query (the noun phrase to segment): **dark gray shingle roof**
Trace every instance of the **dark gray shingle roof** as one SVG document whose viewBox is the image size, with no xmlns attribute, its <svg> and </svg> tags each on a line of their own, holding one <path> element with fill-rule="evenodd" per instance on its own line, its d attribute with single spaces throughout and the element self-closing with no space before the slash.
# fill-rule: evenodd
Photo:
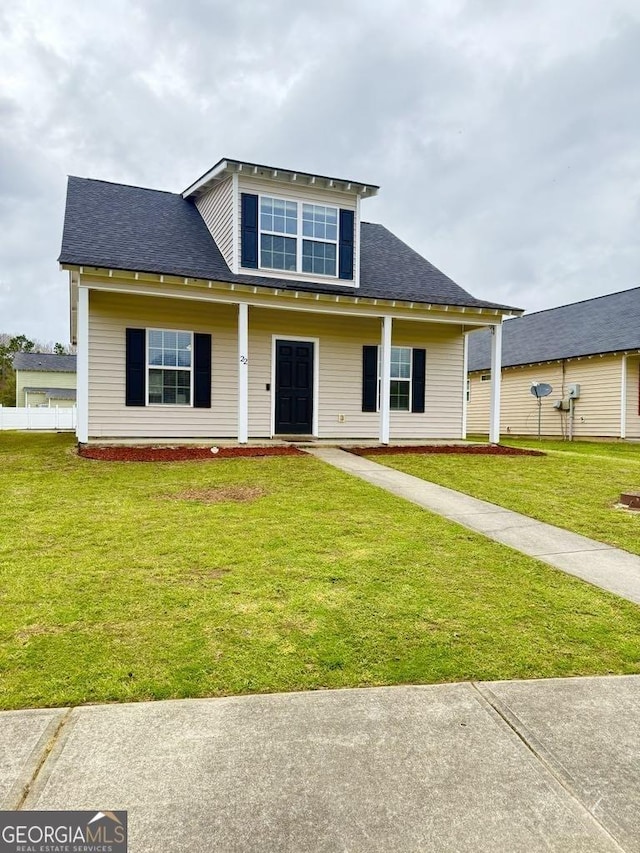
<svg viewBox="0 0 640 853">
<path fill-rule="evenodd" d="M 18 352 L 13 357 L 13 365 L 15 370 L 46 372 L 76 372 L 76 355 L 61 355 L 45 353 L 30 353 Z"/>
<path fill-rule="evenodd" d="M 179 276 L 322 293 L 353 294 L 353 288 L 339 285 L 319 285 L 251 275 L 235 275 L 231 272 L 193 202 L 178 194 L 89 179 L 69 177 L 62 247 L 59 261 L 64 264 L 91 266 Z M 473 307 L 508 308 L 504 306 L 476 299 L 381 225 L 361 223 L 361 272 L 358 296 Z"/>
<path fill-rule="evenodd" d="M 506 320 L 503 325 L 503 366 L 512 366 L 574 357 L 640 349 L 640 286 L 632 289 Z M 469 340 L 469 371 L 484 370 L 490 367 L 490 333 L 485 331 L 471 333 Z"/>
</svg>

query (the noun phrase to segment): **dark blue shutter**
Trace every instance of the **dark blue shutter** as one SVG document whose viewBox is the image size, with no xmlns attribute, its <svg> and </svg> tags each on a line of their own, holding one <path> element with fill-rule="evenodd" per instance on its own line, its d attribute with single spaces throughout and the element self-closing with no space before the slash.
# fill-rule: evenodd
<svg viewBox="0 0 640 853">
<path fill-rule="evenodd" d="M 241 266 L 247 268 L 258 268 L 258 195 L 241 193 Z"/>
<path fill-rule="evenodd" d="M 354 276 L 354 212 L 350 210 L 340 209 L 339 214 L 339 279 L 345 279 L 352 280 Z"/>
<path fill-rule="evenodd" d="M 362 395 L 362 412 L 375 412 L 377 409 L 378 385 L 378 346 L 363 346 L 363 372 Z"/>
<path fill-rule="evenodd" d="M 210 334 L 194 333 L 194 407 L 199 408 L 211 408 L 211 367 L 212 337 Z"/>
<path fill-rule="evenodd" d="M 426 350 L 413 348 L 412 357 L 412 394 L 411 411 L 415 413 L 424 413 L 425 409 L 425 389 L 426 367 Z"/>
<path fill-rule="evenodd" d="M 145 394 L 146 386 L 145 380 L 146 360 L 146 329 L 138 329 L 126 328 L 126 391 L 125 400 L 127 406 L 146 406 Z"/>
</svg>

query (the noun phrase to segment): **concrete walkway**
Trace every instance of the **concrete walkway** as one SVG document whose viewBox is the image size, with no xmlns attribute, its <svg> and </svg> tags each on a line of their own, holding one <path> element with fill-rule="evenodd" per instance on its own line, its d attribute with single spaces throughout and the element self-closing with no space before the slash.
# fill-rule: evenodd
<svg viewBox="0 0 640 853">
<path fill-rule="evenodd" d="M 578 853 L 640 852 L 640 676 L 360 689 L 117 705 L 0 713 L 0 808 L 128 810 L 130 853 L 284 852 L 437 853 Z"/>
<path fill-rule="evenodd" d="M 321 460 L 433 512 L 564 571 L 636 603 L 640 604 L 640 557 L 585 537 L 421 479 L 336 448 L 304 448 L 311 454 Z"/>
</svg>

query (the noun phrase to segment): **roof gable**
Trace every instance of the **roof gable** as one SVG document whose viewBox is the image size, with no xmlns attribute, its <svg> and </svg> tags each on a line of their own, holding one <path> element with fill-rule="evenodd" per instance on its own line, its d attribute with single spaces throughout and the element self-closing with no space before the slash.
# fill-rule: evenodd
<svg viewBox="0 0 640 853">
<path fill-rule="evenodd" d="M 512 366 L 620 351 L 640 349 L 640 287 L 506 320 L 503 325 L 503 366 Z M 469 371 L 489 369 L 490 363 L 490 335 L 482 331 L 471 334 L 469 341 Z"/>
<path fill-rule="evenodd" d="M 360 286 L 355 292 L 351 284 L 317 284 L 301 281 L 232 273 L 193 202 L 177 194 L 82 178 L 69 177 L 60 263 L 126 270 L 293 290 L 472 307 L 517 310 L 475 298 L 381 225 L 361 223 Z"/>
</svg>

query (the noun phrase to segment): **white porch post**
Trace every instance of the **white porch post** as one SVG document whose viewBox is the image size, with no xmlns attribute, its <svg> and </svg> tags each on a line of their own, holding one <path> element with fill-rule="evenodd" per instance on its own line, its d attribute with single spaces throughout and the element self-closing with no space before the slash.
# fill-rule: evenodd
<svg viewBox="0 0 640 853">
<path fill-rule="evenodd" d="M 468 337 L 469 333 L 465 332 L 463 334 L 463 385 L 462 408 L 462 421 L 461 438 L 466 440 L 467 432 L 467 409 L 468 407 L 467 392 L 469 380 L 468 375 Z"/>
<path fill-rule="evenodd" d="M 77 322 L 77 413 L 76 436 L 79 443 L 86 443 L 88 439 L 89 375 L 89 289 L 80 285 L 78 289 Z"/>
<path fill-rule="evenodd" d="M 382 321 L 381 358 L 380 415 L 380 443 L 385 445 L 389 444 L 390 436 L 390 379 L 391 357 L 392 331 L 392 316 L 383 316 Z"/>
<path fill-rule="evenodd" d="M 489 438 L 490 444 L 498 444 L 500 440 L 500 413 L 501 379 L 502 339 L 502 324 L 496 324 L 491 327 L 492 336 L 491 341 L 491 391 L 490 414 Z"/>
<path fill-rule="evenodd" d="M 620 421 L 620 439 L 626 439 L 626 428 L 627 376 L 627 355 L 623 353 L 621 363 L 621 387 L 620 392 L 621 396 Z"/>
<path fill-rule="evenodd" d="M 248 304 L 239 302 L 238 307 L 238 442 L 245 445 L 248 440 Z"/>
</svg>

